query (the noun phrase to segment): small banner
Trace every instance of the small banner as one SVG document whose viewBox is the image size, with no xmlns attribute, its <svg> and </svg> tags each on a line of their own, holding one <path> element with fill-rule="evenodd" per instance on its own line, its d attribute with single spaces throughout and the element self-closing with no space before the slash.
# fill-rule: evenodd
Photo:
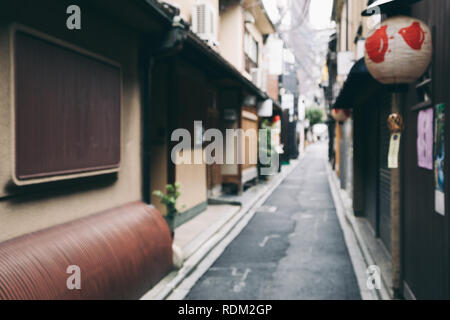
<svg viewBox="0 0 450 320">
<path fill-rule="evenodd" d="M 428 108 L 430 109 L 420 111 L 418 115 L 418 125 L 417 129 L 418 135 L 417 140 L 418 166 L 425 169 L 433 170 L 433 120 L 434 122 L 433 113 L 433 108 Z"/>
<path fill-rule="evenodd" d="M 445 178 L 444 171 L 445 149 L 445 110 L 446 106 L 444 104 L 440 104 L 436 106 L 435 113 L 435 128 L 434 159 L 435 181 L 436 186 L 435 195 L 435 211 L 441 215 L 445 215 L 445 189 L 444 184 Z"/>
<path fill-rule="evenodd" d="M 398 167 L 398 159 L 400 148 L 401 133 L 393 133 L 391 136 L 389 148 L 388 161 L 388 168 L 391 169 L 397 169 Z"/>
</svg>

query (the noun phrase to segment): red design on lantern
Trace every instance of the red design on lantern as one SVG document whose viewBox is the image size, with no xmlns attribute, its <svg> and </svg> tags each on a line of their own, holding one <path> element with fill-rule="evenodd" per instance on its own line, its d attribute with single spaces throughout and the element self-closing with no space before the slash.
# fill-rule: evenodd
<svg viewBox="0 0 450 320">
<path fill-rule="evenodd" d="M 384 62 L 386 53 L 389 47 L 387 31 L 387 26 L 383 26 L 374 32 L 373 35 L 368 38 L 365 45 L 367 53 L 369 57 L 372 61 L 376 63 L 380 63 Z"/>
<path fill-rule="evenodd" d="M 412 49 L 417 50 L 421 50 L 423 44 L 425 40 L 425 34 L 426 34 L 422 28 L 421 27 L 419 22 L 414 22 L 411 26 L 404 28 L 400 29 L 399 34 L 403 37 L 405 41 Z"/>
<path fill-rule="evenodd" d="M 404 84 L 413 83 L 422 76 L 429 66 L 432 56 L 432 41 L 431 32 L 427 25 L 421 21 L 412 17 L 400 16 L 395 16 L 384 21 L 368 38 L 366 43 L 365 62 L 368 70 L 373 77 L 383 84 Z"/>
</svg>

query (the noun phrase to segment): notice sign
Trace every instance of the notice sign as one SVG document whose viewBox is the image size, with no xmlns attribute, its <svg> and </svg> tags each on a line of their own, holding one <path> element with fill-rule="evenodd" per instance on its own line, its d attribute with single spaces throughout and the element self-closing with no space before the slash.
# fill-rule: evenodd
<svg viewBox="0 0 450 320">
<path fill-rule="evenodd" d="M 417 142 L 418 162 L 418 166 L 425 169 L 433 170 L 433 120 L 434 122 L 433 113 L 433 108 L 428 109 L 419 112 L 418 119 L 418 135 Z"/>
<path fill-rule="evenodd" d="M 435 146 L 434 158 L 435 182 L 436 186 L 435 195 L 435 211 L 441 215 L 445 215 L 445 192 L 444 183 L 445 179 L 444 172 L 445 148 L 445 104 L 440 104 L 436 106 L 435 115 Z"/>
<path fill-rule="evenodd" d="M 395 133 L 391 135 L 388 158 L 388 168 L 391 169 L 397 169 L 398 167 L 398 159 L 400 147 L 401 134 L 399 133 Z"/>
</svg>

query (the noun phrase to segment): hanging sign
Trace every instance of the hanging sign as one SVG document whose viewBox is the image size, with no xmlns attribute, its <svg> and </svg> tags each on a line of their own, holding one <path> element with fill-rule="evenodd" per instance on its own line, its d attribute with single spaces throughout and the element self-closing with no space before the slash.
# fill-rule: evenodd
<svg viewBox="0 0 450 320">
<path fill-rule="evenodd" d="M 434 158 L 435 182 L 436 186 L 435 195 L 435 211 L 441 215 L 445 215 L 445 192 L 444 183 L 445 179 L 444 172 L 445 148 L 445 104 L 440 104 L 436 106 L 435 113 L 435 133 Z"/>
<path fill-rule="evenodd" d="M 434 119 L 433 114 L 433 108 L 428 108 L 430 109 L 420 111 L 418 117 L 418 132 L 417 142 L 418 162 L 418 166 L 425 169 L 433 170 L 433 123 Z"/>
<path fill-rule="evenodd" d="M 388 127 L 391 134 L 388 157 L 388 169 L 398 169 L 398 160 L 400 148 L 401 134 L 403 130 L 403 120 L 402 116 L 398 113 L 394 113 L 388 116 L 387 123 Z"/>
<path fill-rule="evenodd" d="M 401 133 L 395 133 L 391 135 L 388 158 L 388 168 L 391 169 L 397 169 L 398 167 L 398 159 L 400 148 Z"/>
</svg>

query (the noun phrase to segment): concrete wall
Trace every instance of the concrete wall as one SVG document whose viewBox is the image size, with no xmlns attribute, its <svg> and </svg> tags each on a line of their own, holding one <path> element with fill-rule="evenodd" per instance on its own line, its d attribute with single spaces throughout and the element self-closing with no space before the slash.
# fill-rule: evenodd
<svg viewBox="0 0 450 320">
<path fill-rule="evenodd" d="M 18 7 L 2 13 L 0 24 L 0 191 L 0 242 L 37 230 L 76 219 L 129 202 L 141 199 L 141 117 L 140 88 L 138 78 L 137 49 L 138 35 L 131 30 L 126 29 L 114 21 L 104 19 L 93 10 L 83 10 L 84 28 L 80 31 L 69 31 L 65 26 L 65 8 L 57 1 L 48 1 L 33 6 L 33 10 L 20 10 L 23 3 L 14 4 Z M 115 61 L 121 64 L 123 77 L 122 116 L 122 147 L 120 172 L 116 175 L 102 176 L 20 188 L 13 185 L 11 181 L 12 141 L 11 106 L 10 102 L 11 79 L 9 58 L 11 53 L 9 28 L 12 22 L 17 22 Z"/>
</svg>

